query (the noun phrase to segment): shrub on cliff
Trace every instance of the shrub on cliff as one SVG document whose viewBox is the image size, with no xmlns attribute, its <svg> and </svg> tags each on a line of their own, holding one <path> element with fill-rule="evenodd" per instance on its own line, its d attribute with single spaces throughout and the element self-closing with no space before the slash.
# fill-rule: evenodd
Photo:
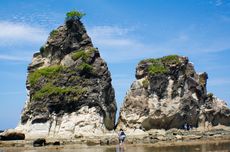
<svg viewBox="0 0 230 152">
<path fill-rule="evenodd" d="M 74 11 L 67 12 L 66 15 L 66 21 L 73 19 L 76 20 L 80 20 L 83 16 L 87 15 L 85 13 L 77 11 L 74 10 Z"/>
</svg>

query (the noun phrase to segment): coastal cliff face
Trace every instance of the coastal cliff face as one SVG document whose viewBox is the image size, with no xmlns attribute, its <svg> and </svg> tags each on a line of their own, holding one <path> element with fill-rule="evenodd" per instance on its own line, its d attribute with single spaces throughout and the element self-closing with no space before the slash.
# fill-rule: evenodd
<svg viewBox="0 0 230 152">
<path fill-rule="evenodd" d="M 115 99 L 114 90 L 111 84 L 111 77 L 106 63 L 100 56 L 98 49 L 93 47 L 91 40 L 86 31 L 83 25 L 79 19 L 70 19 L 63 25 L 52 31 L 45 45 L 41 47 L 40 52 L 34 54 L 32 62 L 28 67 L 27 87 L 28 93 L 28 97 L 21 116 L 21 121 L 16 129 L 25 133 L 26 138 L 46 137 L 67 138 L 76 138 L 89 135 L 100 134 L 113 129 L 115 124 L 116 104 Z"/>
<path fill-rule="evenodd" d="M 198 74 L 194 69 L 193 64 L 189 62 L 188 58 L 174 55 L 156 59 L 149 59 L 141 61 L 136 68 L 136 79 L 133 83 L 124 100 L 124 103 L 121 109 L 119 118 L 117 128 L 122 128 L 126 130 L 134 130 L 139 129 L 143 130 L 158 129 L 183 128 L 186 123 L 193 127 L 208 127 L 215 126 L 219 124 L 223 125 L 230 126 L 230 111 L 225 102 L 217 98 L 210 93 L 207 94 L 206 86 L 208 77 L 207 73 Z"/>
</svg>

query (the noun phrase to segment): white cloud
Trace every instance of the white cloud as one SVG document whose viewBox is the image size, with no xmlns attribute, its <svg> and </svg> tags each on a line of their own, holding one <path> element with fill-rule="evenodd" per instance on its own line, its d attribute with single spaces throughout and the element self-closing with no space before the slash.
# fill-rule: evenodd
<svg viewBox="0 0 230 152">
<path fill-rule="evenodd" d="M 32 57 L 27 56 L 29 57 L 23 56 L 19 56 L 5 55 L 0 54 L 0 62 L 1 60 L 10 61 L 25 61 L 26 62 L 32 60 L 30 58 Z"/>
<path fill-rule="evenodd" d="M 0 46 L 4 46 L 18 44 L 22 42 L 37 43 L 42 43 L 47 37 L 47 32 L 43 29 L 38 27 L 34 27 L 30 25 L 20 23 L 8 22 L 4 21 L 0 21 Z"/>
</svg>

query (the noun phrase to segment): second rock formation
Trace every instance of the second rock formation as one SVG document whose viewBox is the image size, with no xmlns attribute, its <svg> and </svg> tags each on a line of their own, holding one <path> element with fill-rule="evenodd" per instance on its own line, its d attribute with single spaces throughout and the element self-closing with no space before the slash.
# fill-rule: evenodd
<svg viewBox="0 0 230 152">
<path fill-rule="evenodd" d="M 123 106 L 121 109 L 117 127 L 127 130 L 131 130 L 140 129 L 142 130 L 159 129 L 182 128 L 186 124 L 192 127 L 204 127 L 215 126 L 219 124 L 230 126 L 230 111 L 225 102 L 217 98 L 210 93 L 207 94 L 207 90 L 206 88 L 208 75 L 205 73 L 198 74 L 194 69 L 193 64 L 189 62 L 188 58 L 174 55 L 156 59 L 149 59 L 141 61 L 138 65 L 136 71 L 136 79 L 133 83 L 125 98 Z"/>
</svg>

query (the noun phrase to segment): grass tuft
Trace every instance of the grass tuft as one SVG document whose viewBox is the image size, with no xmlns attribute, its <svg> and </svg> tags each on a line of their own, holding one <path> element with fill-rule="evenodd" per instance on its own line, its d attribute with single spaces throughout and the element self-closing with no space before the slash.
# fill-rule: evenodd
<svg viewBox="0 0 230 152">
<path fill-rule="evenodd" d="M 61 66 L 59 66 L 55 65 L 57 66 L 44 67 L 46 68 L 39 69 L 34 72 L 30 73 L 28 77 L 29 83 L 32 85 L 30 86 L 34 86 L 38 81 L 41 77 L 51 78 L 55 76 L 57 76 L 57 74 L 64 68 Z"/>
<path fill-rule="evenodd" d="M 59 95 L 57 96 L 63 95 L 67 95 L 71 93 L 75 95 L 76 96 L 80 96 L 84 94 L 85 92 L 86 94 L 86 89 L 78 87 L 74 86 L 76 87 L 62 87 L 64 88 L 55 86 L 53 84 L 49 83 L 47 83 L 47 84 L 43 86 L 40 90 L 35 93 L 32 98 L 34 100 L 40 100 L 44 98 L 48 97 L 52 95 Z"/>
</svg>

